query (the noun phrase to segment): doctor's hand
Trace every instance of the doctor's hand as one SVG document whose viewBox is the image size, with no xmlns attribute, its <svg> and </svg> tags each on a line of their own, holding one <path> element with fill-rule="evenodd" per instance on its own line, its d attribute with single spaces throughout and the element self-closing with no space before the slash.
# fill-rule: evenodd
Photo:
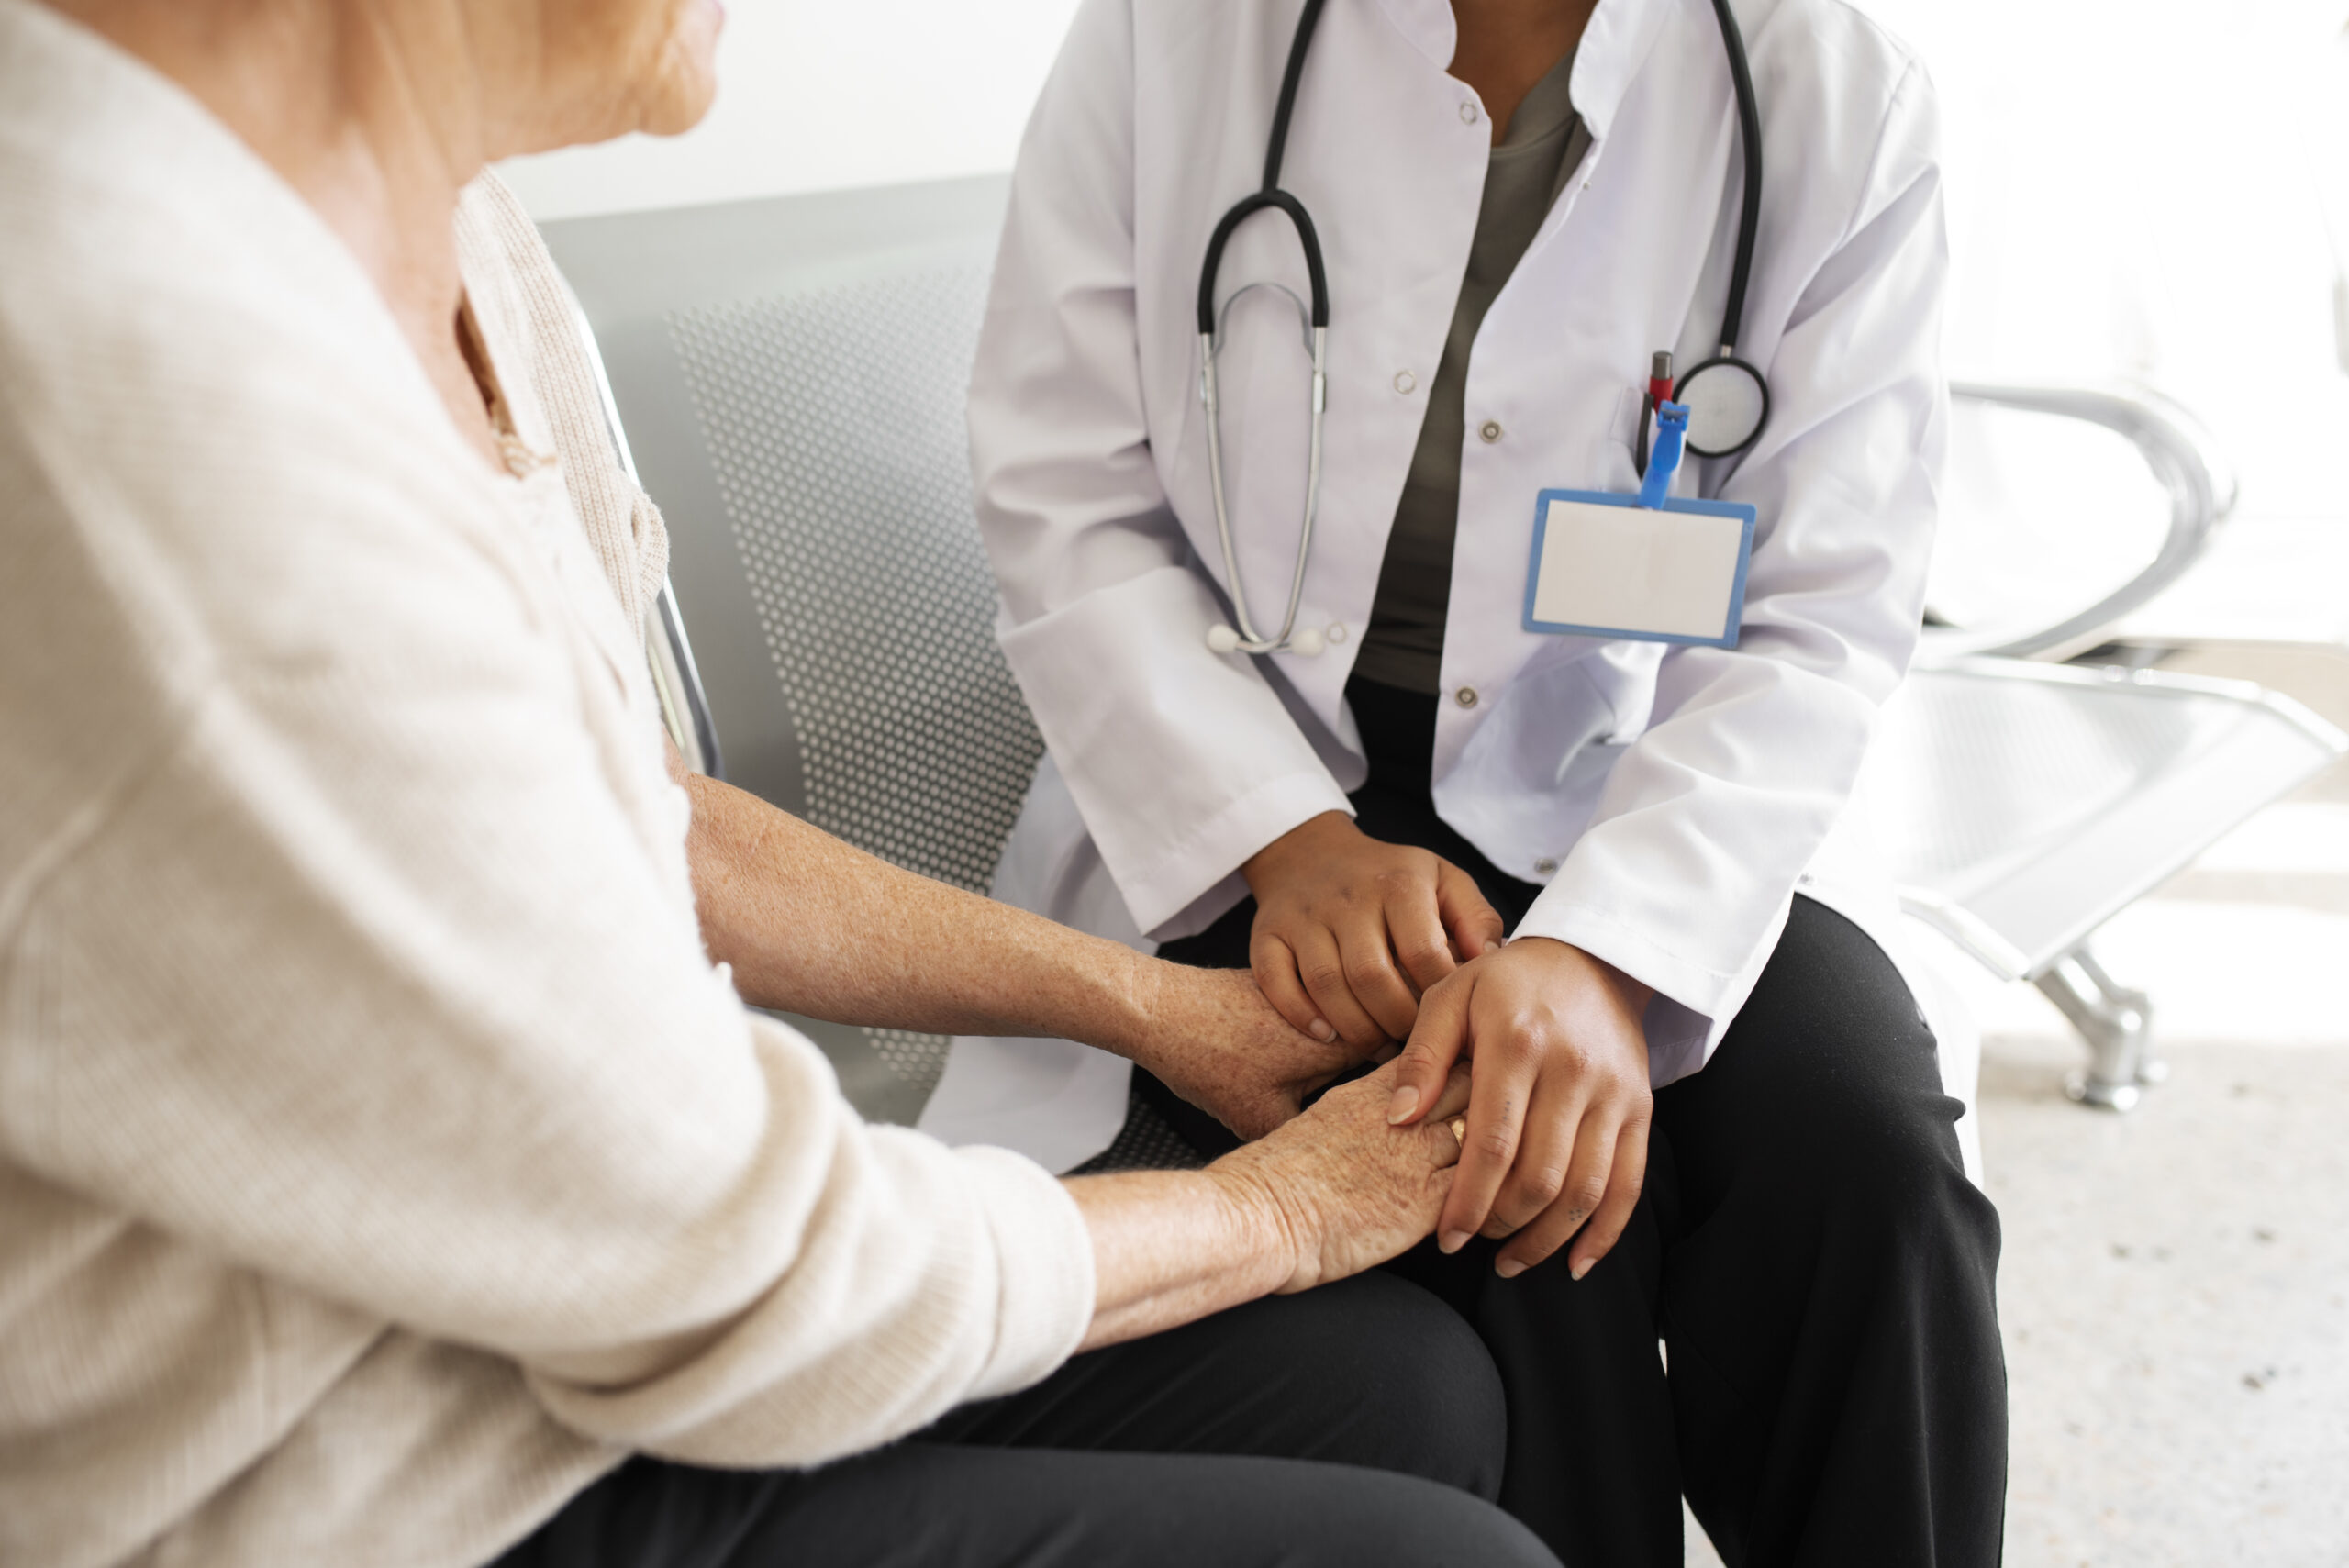
<svg viewBox="0 0 2349 1568">
<path fill-rule="evenodd" d="M 1155 1074 L 1183 1098 L 1216 1118 L 1244 1140 L 1259 1139 L 1297 1115 L 1304 1098 L 1368 1054 L 1340 1040 L 1321 1040 L 1292 1028 L 1271 1006 L 1247 971 L 1203 969 L 1151 961 L 1143 1033 L 1125 1053 Z"/>
<path fill-rule="evenodd" d="M 1363 1053 L 1411 1034 L 1423 995 L 1466 961 L 1500 946 L 1504 924 L 1466 873 L 1427 850 L 1388 844 L 1364 835 L 1344 813 L 1328 812 L 1308 820 L 1264 849 L 1241 868 L 1259 904 L 1251 940 L 1251 963 L 1259 986 L 1286 1020 L 1317 1039 L 1342 1040 Z"/>
<path fill-rule="evenodd" d="M 1628 1222 L 1643 1182 L 1652 1106 L 1647 1048 L 1642 1018 L 1652 990 L 1575 947 L 1550 939 L 1531 937 L 1468 964 L 1427 994 L 1408 1044 L 1396 1064 L 1397 1085 L 1389 1115 L 1399 1126 L 1419 1122 L 1437 1103 L 1460 1058 L 1472 1060 L 1472 1094 L 1460 1171 L 1437 1228 L 1441 1250 L 1454 1252 L 1474 1234 L 1509 1239 L 1496 1258 L 1497 1272 L 1508 1279 L 1548 1257 L 1573 1238 L 1568 1268 L 1577 1281 L 1613 1247 Z"/>
</svg>

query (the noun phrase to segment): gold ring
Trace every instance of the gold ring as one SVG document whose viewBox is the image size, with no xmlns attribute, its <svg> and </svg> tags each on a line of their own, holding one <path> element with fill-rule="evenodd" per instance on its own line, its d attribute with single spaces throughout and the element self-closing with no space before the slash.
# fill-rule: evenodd
<svg viewBox="0 0 2349 1568">
<path fill-rule="evenodd" d="M 1461 1147 L 1464 1150 L 1466 1123 L 1464 1117 L 1454 1117 L 1449 1120 L 1448 1125 Z"/>
</svg>

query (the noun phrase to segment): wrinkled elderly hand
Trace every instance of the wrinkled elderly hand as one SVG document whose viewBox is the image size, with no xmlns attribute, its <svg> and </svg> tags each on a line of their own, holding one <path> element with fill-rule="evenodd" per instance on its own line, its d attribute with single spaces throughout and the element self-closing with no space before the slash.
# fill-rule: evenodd
<svg viewBox="0 0 2349 1568">
<path fill-rule="evenodd" d="M 1145 1005 L 1146 1033 L 1129 1053 L 1185 1099 L 1212 1115 L 1244 1140 L 1262 1137 L 1298 1114 L 1303 1098 L 1329 1083 L 1366 1054 L 1341 1041 L 1322 1041 L 1295 1029 L 1273 1008 L 1248 972 L 1155 965 L 1153 993 Z"/>
<path fill-rule="evenodd" d="M 1396 1067 L 1391 1064 L 1355 1082 L 1339 1086 L 1278 1130 L 1219 1160 L 1207 1170 L 1268 1233 L 1292 1265 L 1279 1293 L 1293 1293 L 1349 1276 L 1398 1255 L 1431 1234 L 1453 1185 L 1462 1136 L 1456 1115 L 1468 1103 L 1467 1072 L 1454 1071 L 1426 1118 L 1408 1128 L 1389 1125 L 1386 1111 L 1397 1086 Z"/>
</svg>

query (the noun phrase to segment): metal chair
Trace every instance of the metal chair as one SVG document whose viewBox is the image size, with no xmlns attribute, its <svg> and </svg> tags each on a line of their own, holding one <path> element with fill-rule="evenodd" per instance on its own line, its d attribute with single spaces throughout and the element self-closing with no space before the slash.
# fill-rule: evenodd
<svg viewBox="0 0 2349 1568">
<path fill-rule="evenodd" d="M 972 515 L 963 402 L 1008 182 L 982 179 L 551 223 L 545 237 L 583 306 L 640 481 L 662 506 L 671 535 L 673 596 L 663 674 L 708 741 L 702 765 L 863 849 L 946 883 L 985 892 L 1043 748 L 992 634 L 996 595 Z M 852 1101 L 873 1118 L 911 1124 L 943 1068 L 946 1037 L 792 1018 L 828 1052 Z"/>
<path fill-rule="evenodd" d="M 674 592 L 657 659 L 687 750 L 739 784 L 885 859 L 964 887 L 984 891 L 1042 747 L 992 635 L 995 594 L 972 518 L 963 403 L 1008 182 L 985 178 L 552 223 L 546 232 L 609 368 L 616 427 L 670 523 Z M 2249 687 L 2136 673 L 2114 676 L 2022 660 L 2072 650 L 2194 564 L 2232 495 L 2189 423 L 2142 395 L 2064 390 L 1966 387 L 1967 401 L 2090 421 L 2127 436 L 2172 499 L 2168 536 L 2150 566 L 2097 604 L 2039 628 L 1930 630 L 1918 674 L 1888 717 L 1870 770 L 1884 834 L 1908 909 L 2002 976 L 2036 982 L 2079 1027 L 2094 1051 L 2078 1090 L 2090 1102 L 2123 1108 L 2158 1071 L 2147 1046 L 2151 1004 L 2106 977 L 2087 944 L 2096 928 L 2236 823 L 2340 754 L 2344 739 L 2293 705 Z M 796 1019 L 829 1053 L 852 1100 L 877 1119 L 914 1121 L 943 1063 L 945 1038 Z"/>
<path fill-rule="evenodd" d="M 2030 981 L 2053 1001 L 2087 1042 L 2090 1062 L 2067 1084 L 2076 1100 L 2126 1111 L 2165 1072 L 2153 1046 L 2153 999 L 2115 981 L 2096 960 L 2089 940 L 2099 928 L 2255 812 L 2329 766 L 2349 748 L 2349 738 L 2291 700 L 2250 684 L 2129 669 L 2031 662 L 2078 651 L 2193 568 L 2232 502 L 2232 486 L 2192 423 L 2156 398 L 2137 392 L 1959 385 L 1961 401 L 2086 421 L 2127 437 L 2170 499 L 2167 534 L 2144 569 L 2092 604 L 2040 627 L 1929 628 L 1909 685 L 1888 712 L 1871 756 L 1866 786 L 1906 910 L 2003 979 Z"/>
</svg>

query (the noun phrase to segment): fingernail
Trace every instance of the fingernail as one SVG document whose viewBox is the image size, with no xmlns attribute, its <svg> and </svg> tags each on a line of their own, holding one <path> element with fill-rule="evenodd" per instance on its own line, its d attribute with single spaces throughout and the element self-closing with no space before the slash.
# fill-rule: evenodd
<svg viewBox="0 0 2349 1568">
<path fill-rule="evenodd" d="M 1504 1280 L 1514 1279 L 1524 1272 L 1528 1265 L 1520 1260 L 1504 1258 L 1496 1263 L 1496 1273 Z"/>
<path fill-rule="evenodd" d="M 1398 1125 L 1413 1115 L 1420 1102 L 1420 1091 L 1414 1086 L 1405 1085 L 1398 1088 L 1391 1098 L 1387 1118 L 1390 1125 Z"/>
<path fill-rule="evenodd" d="M 1308 1026 L 1308 1032 L 1318 1040 L 1326 1043 L 1335 1040 L 1336 1032 L 1332 1026 L 1324 1019 L 1316 1017 Z"/>
<path fill-rule="evenodd" d="M 1488 955 L 1501 951 L 1504 944 L 1497 940 L 1487 939 L 1482 950 L 1483 953 Z"/>
<path fill-rule="evenodd" d="M 1594 1260 L 1576 1260 L 1570 1265 L 1570 1276 L 1573 1281 L 1578 1283 L 1585 1278 L 1594 1265 Z"/>
<path fill-rule="evenodd" d="M 1457 1253 L 1470 1240 L 1470 1232 L 1455 1229 L 1444 1232 L 1439 1239 L 1439 1250 L 1445 1254 Z"/>
</svg>

